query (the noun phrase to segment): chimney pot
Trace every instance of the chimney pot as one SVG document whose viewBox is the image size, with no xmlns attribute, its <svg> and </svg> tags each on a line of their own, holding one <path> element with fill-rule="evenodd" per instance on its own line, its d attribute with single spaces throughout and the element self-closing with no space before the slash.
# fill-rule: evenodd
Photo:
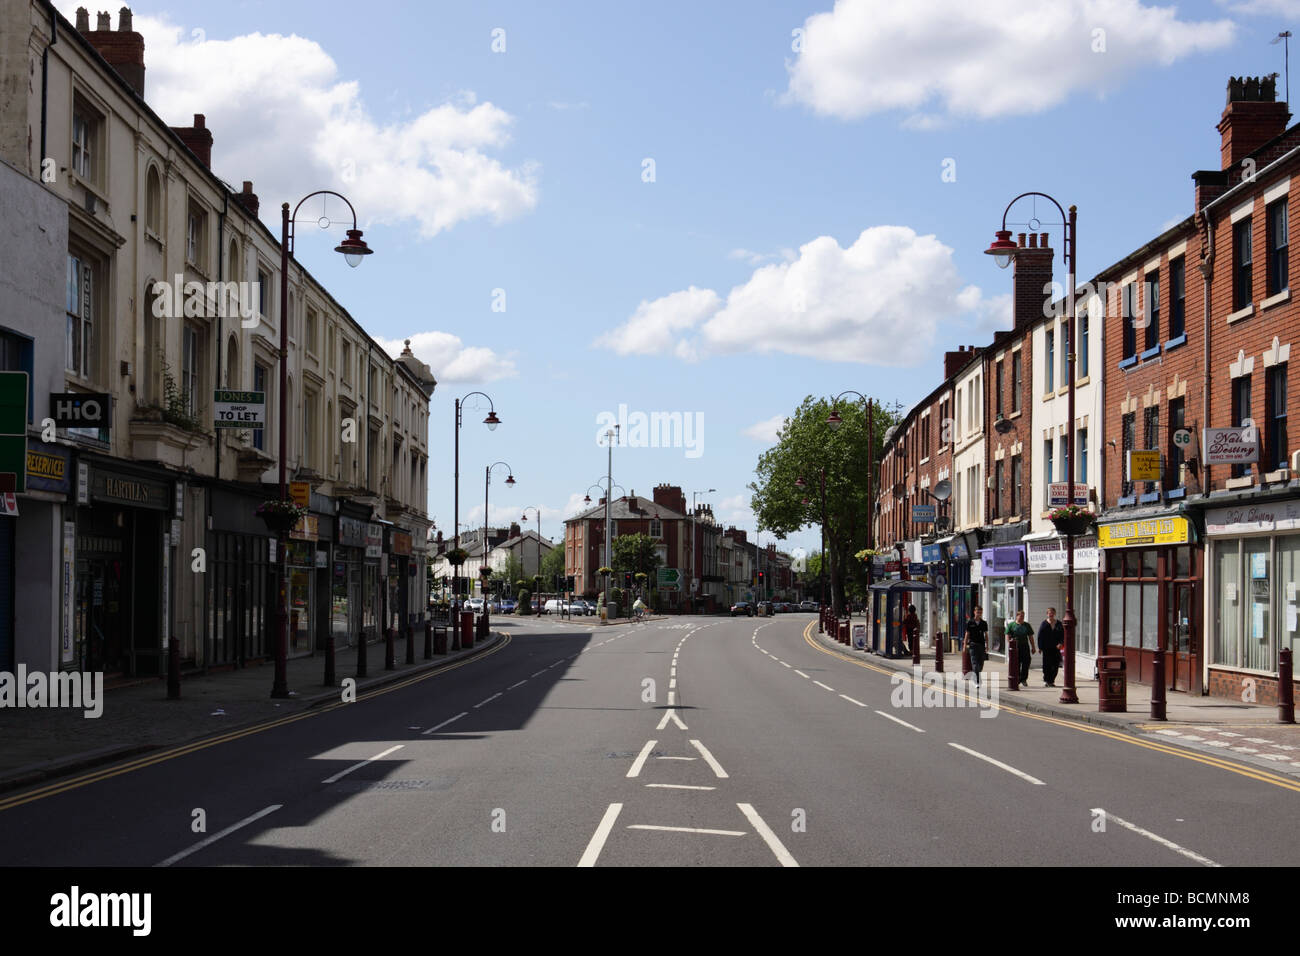
<svg viewBox="0 0 1300 956">
<path fill-rule="evenodd" d="M 119 12 L 119 32 L 133 32 L 133 20 L 132 13 L 129 7 L 123 6 Z"/>
<path fill-rule="evenodd" d="M 1030 248 L 1037 248 L 1038 244 L 1038 234 L 1031 233 L 1028 237 L 1029 241 L 1028 246 Z"/>
<path fill-rule="evenodd" d="M 253 193 L 252 186 L 252 181 L 246 181 L 248 180 L 244 181 L 243 180 L 242 189 L 243 194 L 247 195 Z"/>
<path fill-rule="evenodd" d="M 89 16 L 87 8 L 83 7 L 78 7 L 75 16 L 75 25 L 78 32 L 89 32 Z"/>
<path fill-rule="evenodd" d="M 1023 249 L 1026 245 L 1026 233 L 1018 233 L 1018 246 Z"/>
<path fill-rule="evenodd" d="M 107 11 L 102 11 L 97 13 L 97 31 L 111 31 L 111 16 Z"/>
</svg>

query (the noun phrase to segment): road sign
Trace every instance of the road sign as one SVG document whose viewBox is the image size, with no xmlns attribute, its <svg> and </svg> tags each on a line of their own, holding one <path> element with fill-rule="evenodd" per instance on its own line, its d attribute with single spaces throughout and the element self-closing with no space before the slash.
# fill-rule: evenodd
<svg viewBox="0 0 1300 956">
<path fill-rule="evenodd" d="M 680 585 L 681 578 L 679 569 L 673 568 L 659 568 L 657 571 L 657 585 L 659 589 L 666 590 L 676 590 Z"/>
<path fill-rule="evenodd" d="M 1068 482 L 1051 482 L 1048 487 L 1049 507 L 1060 507 L 1068 504 L 1068 492 L 1069 486 Z M 1089 499 L 1089 486 L 1079 483 L 1074 484 L 1074 504 L 1081 506 L 1087 506 Z"/>
<path fill-rule="evenodd" d="M 1129 450 L 1127 454 L 1128 460 L 1128 481 L 1160 481 L 1160 452 L 1156 450 Z"/>
<path fill-rule="evenodd" d="M 265 425 L 265 392 L 225 390 L 214 390 L 214 428 L 263 429 Z"/>
<path fill-rule="evenodd" d="M 294 503 L 303 508 L 310 508 L 310 490 L 311 486 L 309 482 L 295 481 L 289 483 L 290 497 Z"/>
<path fill-rule="evenodd" d="M 0 372 L 0 475 L 3 479 L 2 491 L 15 493 L 24 492 L 27 467 L 28 374 L 24 371 Z"/>
<path fill-rule="evenodd" d="M 935 520 L 936 514 L 936 510 L 935 505 L 913 505 L 912 510 L 912 521 L 918 523 L 931 523 Z"/>
<path fill-rule="evenodd" d="M 1178 429 L 1173 434 L 1172 439 L 1175 446 L 1181 449 L 1185 449 L 1190 446 L 1192 439 L 1192 434 L 1190 430 L 1186 429 Z"/>
</svg>

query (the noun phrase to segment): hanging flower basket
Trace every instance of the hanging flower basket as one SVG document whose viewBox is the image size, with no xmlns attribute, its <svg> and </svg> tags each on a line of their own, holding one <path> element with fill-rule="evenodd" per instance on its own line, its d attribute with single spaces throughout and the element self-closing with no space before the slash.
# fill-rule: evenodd
<svg viewBox="0 0 1300 956">
<path fill-rule="evenodd" d="M 458 567 L 464 564 L 468 557 L 468 552 L 462 548 L 457 548 L 446 552 L 445 557 L 452 565 Z"/>
<path fill-rule="evenodd" d="M 256 514 L 260 517 L 271 531 L 277 534 L 282 534 L 292 530 L 304 516 L 308 514 L 308 509 L 302 507 L 289 500 L 274 499 L 263 502 L 258 508 Z"/>
<path fill-rule="evenodd" d="M 600 567 L 596 573 L 607 576 L 613 573 L 611 568 L 607 567 Z"/>
<path fill-rule="evenodd" d="M 1059 534 L 1067 536 L 1076 537 L 1087 533 L 1092 526 L 1095 517 L 1091 512 L 1076 505 L 1070 505 L 1053 510 L 1049 517 Z"/>
</svg>

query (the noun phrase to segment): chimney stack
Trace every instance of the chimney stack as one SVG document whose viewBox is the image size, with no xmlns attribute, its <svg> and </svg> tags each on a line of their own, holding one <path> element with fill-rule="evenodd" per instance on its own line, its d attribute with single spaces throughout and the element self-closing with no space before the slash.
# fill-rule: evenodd
<svg viewBox="0 0 1300 956">
<path fill-rule="evenodd" d="M 211 132 L 205 128 L 205 114 L 194 114 L 194 125 L 190 127 L 171 127 L 172 131 L 176 133 L 195 156 L 202 162 L 205 167 L 210 168 L 213 138 Z"/>
<path fill-rule="evenodd" d="M 1227 86 L 1227 103 L 1217 127 L 1221 135 L 1221 167 L 1223 171 L 1236 170 L 1244 159 L 1284 132 L 1289 118 L 1288 104 L 1276 101 L 1275 79 L 1271 77 L 1234 77 L 1229 79 Z"/>
<path fill-rule="evenodd" d="M 89 12 L 83 7 L 77 9 L 75 22 L 76 28 L 94 47 L 101 56 L 142 99 L 144 95 L 144 41 L 142 35 L 133 30 L 133 20 L 130 8 L 123 6 L 120 11 L 119 26 L 117 31 L 112 30 L 111 15 L 107 12 L 97 13 L 97 30 L 89 30 Z"/>
<path fill-rule="evenodd" d="M 252 181 L 243 181 L 242 192 L 234 196 L 235 201 L 252 216 L 257 218 L 259 210 L 259 198 L 252 190 Z M 408 338 L 406 342 L 406 348 L 402 355 L 411 355 Z"/>
</svg>

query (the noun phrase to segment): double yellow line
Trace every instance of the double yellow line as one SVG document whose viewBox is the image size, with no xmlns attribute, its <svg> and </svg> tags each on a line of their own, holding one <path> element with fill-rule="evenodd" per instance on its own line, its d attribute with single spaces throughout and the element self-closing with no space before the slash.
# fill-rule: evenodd
<svg viewBox="0 0 1300 956">
<path fill-rule="evenodd" d="M 1074 721 L 1035 713 L 991 702 L 984 698 L 971 697 L 952 690 L 947 690 L 963 700 L 982 706 L 993 707 L 1002 712 L 1028 719 L 1037 720 L 1079 732 L 1101 736 L 1126 744 L 1200 763 L 1285 789 L 1300 793 L 1300 781 L 1264 770 L 1156 741 L 1148 741 L 1114 730 L 1084 725 Z M 815 619 L 805 627 L 803 634 L 804 641 L 818 651 L 860 667 L 890 676 L 901 674 L 902 679 L 915 684 L 920 683 L 909 673 L 876 665 L 825 647 L 812 636 Z"/>
<path fill-rule="evenodd" d="M 303 713 L 281 718 L 165 750 L 59 781 L 6 798 L 0 798 L 0 811 L 5 810 L 173 759 L 204 749 L 326 713 L 345 706 L 353 706 L 353 702 L 345 703 L 341 701 L 314 708 Z M 509 634 L 501 633 L 502 640 L 494 647 L 478 655 L 360 694 L 354 704 L 402 689 L 483 659 L 503 649 L 512 641 Z"/>
</svg>

